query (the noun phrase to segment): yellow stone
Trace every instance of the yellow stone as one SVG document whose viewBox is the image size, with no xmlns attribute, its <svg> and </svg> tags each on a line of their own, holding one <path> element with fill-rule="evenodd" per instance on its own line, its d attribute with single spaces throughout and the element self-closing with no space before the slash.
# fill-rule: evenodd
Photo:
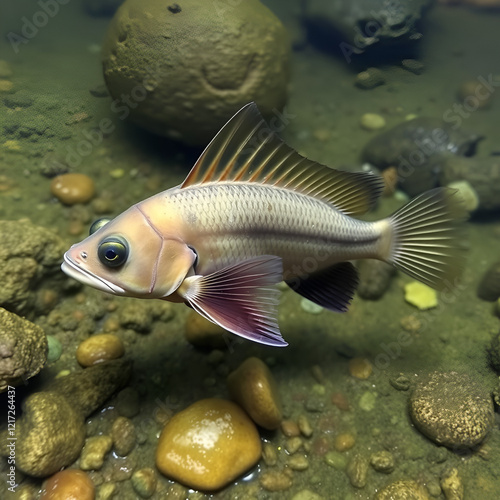
<svg viewBox="0 0 500 500">
<path fill-rule="evenodd" d="M 156 466 L 162 474 L 191 488 L 207 491 L 217 490 L 225 486 L 255 465 L 261 456 L 261 441 L 256 427 L 243 410 L 233 402 L 215 398 L 198 401 L 174 416 L 165 426 L 160 436 L 156 453 Z"/>
<path fill-rule="evenodd" d="M 17 140 L 8 140 L 3 143 L 3 145 L 4 147 L 12 151 L 19 151 L 21 148 Z"/>
<path fill-rule="evenodd" d="M 420 310 L 425 310 L 437 307 L 438 301 L 437 292 L 433 289 L 426 285 L 417 281 L 413 281 L 405 285 L 404 289 L 405 293 L 405 300 L 412 305 L 416 307 Z"/>
<path fill-rule="evenodd" d="M 229 394 L 250 416 L 255 423 L 266 429 L 273 430 L 278 428 L 283 418 L 281 401 L 276 382 L 271 372 L 265 363 L 256 357 L 251 357 L 246 360 L 233 372 L 228 377 L 227 382 Z"/>
<path fill-rule="evenodd" d="M 90 337 L 79 344 L 76 353 L 77 360 L 81 366 L 86 367 L 121 357 L 124 353 L 124 346 L 122 340 L 114 334 L 98 334 Z"/>
<path fill-rule="evenodd" d="M 357 357 L 350 360 L 348 365 L 350 374 L 356 378 L 361 379 L 367 379 L 371 374 L 373 370 L 372 365 L 368 359 L 359 357 Z"/>
</svg>

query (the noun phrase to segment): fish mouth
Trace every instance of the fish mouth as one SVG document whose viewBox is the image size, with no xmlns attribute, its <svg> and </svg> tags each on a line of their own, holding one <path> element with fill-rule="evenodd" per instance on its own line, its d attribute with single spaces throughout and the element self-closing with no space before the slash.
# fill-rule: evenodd
<svg viewBox="0 0 500 500">
<path fill-rule="evenodd" d="M 125 295 L 126 293 L 124 289 L 106 280 L 83 268 L 68 255 L 68 253 L 64 253 L 64 260 L 61 266 L 61 270 L 67 275 L 76 280 L 84 284 L 104 292 L 111 293 L 118 295 Z"/>
</svg>

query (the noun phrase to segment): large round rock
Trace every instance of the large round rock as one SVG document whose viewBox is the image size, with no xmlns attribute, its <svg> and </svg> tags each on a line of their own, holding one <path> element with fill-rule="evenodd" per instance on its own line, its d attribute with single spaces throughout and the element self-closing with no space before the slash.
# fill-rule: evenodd
<svg viewBox="0 0 500 500">
<path fill-rule="evenodd" d="M 130 118 L 150 131 L 193 145 L 206 145 L 228 118 L 247 102 L 255 101 L 264 115 L 268 117 L 285 106 L 289 73 L 289 40 L 285 29 L 278 19 L 257 0 L 246 0 L 242 2 L 211 2 L 204 0 L 127 0 L 118 10 L 110 24 L 103 47 L 104 76 L 109 90 L 114 99 L 112 110 L 121 119 Z"/>
</svg>

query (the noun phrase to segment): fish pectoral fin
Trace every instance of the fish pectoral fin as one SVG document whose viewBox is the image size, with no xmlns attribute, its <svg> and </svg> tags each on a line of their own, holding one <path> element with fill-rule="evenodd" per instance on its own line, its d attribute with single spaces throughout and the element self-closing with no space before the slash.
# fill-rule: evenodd
<svg viewBox="0 0 500 500">
<path fill-rule="evenodd" d="M 283 270 L 281 258 L 267 255 L 250 259 L 227 267 L 205 276 L 194 276 L 186 278 L 177 291 L 183 297 L 187 304 L 207 319 L 229 331 L 244 338 L 267 345 L 278 346 L 287 346 L 281 335 L 277 320 L 277 309 L 280 291 L 274 286 L 282 280 Z"/>
<path fill-rule="evenodd" d="M 305 278 L 295 278 L 286 282 L 294 291 L 311 301 L 325 308 L 335 312 L 346 312 L 352 299 L 359 280 L 357 271 L 353 264 L 349 262 L 343 262 L 330 267 L 323 271 L 310 275 Z"/>
</svg>

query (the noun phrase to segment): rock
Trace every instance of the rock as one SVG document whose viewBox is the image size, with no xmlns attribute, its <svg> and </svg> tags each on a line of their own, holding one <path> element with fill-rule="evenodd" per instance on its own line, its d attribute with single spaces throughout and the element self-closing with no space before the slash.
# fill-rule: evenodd
<svg viewBox="0 0 500 500">
<path fill-rule="evenodd" d="M 113 442 L 112 437 L 105 435 L 100 435 L 88 438 L 81 453 L 80 464 L 80 468 L 83 470 L 99 470 L 103 465 L 105 457 L 111 449 Z"/>
<path fill-rule="evenodd" d="M 2 285 L 0 289 L 0 306 L 17 314 L 31 318 L 35 315 L 38 291 L 40 286 L 47 288 L 50 283 L 59 284 L 63 278 L 60 271 L 61 260 L 66 246 L 58 236 L 45 228 L 33 225 L 30 221 L 25 219 L 17 221 L 0 221 L 0 281 Z"/>
<path fill-rule="evenodd" d="M 416 427 L 430 439 L 438 444 L 454 449 L 461 449 L 475 446 L 483 440 L 494 424 L 494 410 L 490 392 L 472 379 L 467 374 L 454 372 L 439 372 L 435 371 L 426 380 L 417 384 L 410 398 L 410 415 Z"/>
<path fill-rule="evenodd" d="M 26 382 L 26 380 L 37 374 L 43 367 L 47 359 L 48 348 L 47 339 L 43 330 L 36 325 L 0 307 L 0 392 L 5 391 L 9 385 L 15 386 Z"/>
<path fill-rule="evenodd" d="M 362 298 L 366 300 L 376 300 L 380 299 L 389 287 L 392 280 L 396 273 L 396 269 L 391 265 L 382 261 L 371 259 L 366 259 L 357 262 L 357 267 L 359 271 L 359 284 L 357 290 L 357 294 Z"/>
<path fill-rule="evenodd" d="M 249 101 L 255 101 L 266 118 L 276 116 L 286 103 L 289 72 L 290 44 L 286 30 L 274 14 L 257 0 L 246 0 L 235 7 L 223 3 L 215 5 L 203 0 L 184 0 L 181 4 L 155 0 L 126 0 L 116 13 L 109 26 L 102 50 L 105 81 L 112 97 L 117 100 L 116 110 L 123 119 L 127 117 L 148 130 L 191 145 L 206 145 L 233 114 Z"/>
<path fill-rule="evenodd" d="M 493 302 L 500 298 L 500 261 L 497 261 L 489 267 L 482 277 L 477 289 L 477 294 L 480 299 L 487 301 Z"/>
<path fill-rule="evenodd" d="M 350 375 L 354 377 L 359 379 L 364 380 L 368 379 L 371 374 L 373 370 L 373 366 L 367 358 L 356 357 L 349 360 L 348 367 Z"/>
<path fill-rule="evenodd" d="M 413 73 L 418 75 L 422 74 L 425 68 L 424 64 L 421 62 L 417 60 L 413 59 L 403 59 L 401 64 L 403 68 Z"/>
<path fill-rule="evenodd" d="M 358 73 L 354 82 L 356 86 L 362 89 L 372 89 L 378 86 L 383 85 L 386 81 L 385 75 L 382 71 L 377 68 L 370 67 L 366 70 Z"/>
<path fill-rule="evenodd" d="M 468 110 L 485 109 L 489 108 L 491 105 L 493 100 L 494 90 L 487 87 L 484 83 L 477 80 L 473 80 L 469 81 L 466 81 L 461 84 L 457 92 L 457 98 Z"/>
<path fill-rule="evenodd" d="M 114 449 L 119 456 L 125 457 L 130 453 L 135 446 L 136 442 L 136 431 L 133 422 L 128 418 L 122 416 L 118 416 L 113 423 L 111 430 L 111 435 L 114 446 Z"/>
<path fill-rule="evenodd" d="M 203 349 L 219 349 L 227 347 L 229 341 L 226 341 L 227 331 L 221 327 L 208 320 L 196 312 L 191 310 L 187 318 L 184 332 L 187 341 L 194 346 Z"/>
<path fill-rule="evenodd" d="M 373 453 L 370 457 L 370 465 L 378 472 L 389 474 L 394 470 L 395 466 L 394 456 L 388 451 L 383 450 L 383 451 Z"/>
<path fill-rule="evenodd" d="M 131 375 L 132 370 L 132 366 L 131 362 L 122 360 L 114 360 L 99 364 L 57 379 L 50 383 L 50 390 L 58 393 L 64 396 L 70 403 L 72 407 L 85 417 L 86 417 L 102 406 L 102 404 L 121 388 L 126 385 Z"/>
<path fill-rule="evenodd" d="M 412 281 L 404 285 L 405 300 L 410 304 L 416 307 L 420 310 L 426 310 L 437 307 L 438 304 L 437 291 L 424 284 L 416 281 Z"/>
<path fill-rule="evenodd" d="M 83 416 L 61 395 L 54 392 L 47 391 L 33 394 L 27 397 L 23 403 L 23 415 L 16 420 L 16 467 L 27 475 L 38 477 L 46 477 L 71 464 L 78 458 L 85 441 L 85 428 Z M 6 431 L 0 434 L 2 444 L 7 442 Z M 2 455 L 6 451 L 2 449 Z"/>
<path fill-rule="evenodd" d="M 58 472 L 50 477 L 46 483 L 42 494 L 39 500 L 70 500 L 74 499 L 83 500 L 94 500 L 95 496 L 95 488 L 93 483 L 88 474 L 82 471 L 73 469 L 68 469 Z"/>
<path fill-rule="evenodd" d="M 387 56 L 391 48 L 398 55 L 409 45 L 420 39 L 419 25 L 422 21 L 426 10 L 431 4 L 431 0 L 411 0 L 398 3 L 397 9 L 389 5 L 386 0 L 358 0 L 354 2 L 347 0 L 305 0 L 303 10 L 303 15 L 313 39 L 321 39 L 325 45 L 338 45 L 347 62 L 350 63 L 353 54 L 359 54 L 367 51 Z"/>
<path fill-rule="evenodd" d="M 341 433 L 336 436 L 334 440 L 334 446 L 337 452 L 344 452 L 350 449 L 355 445 L 356 441 L 354 435 L 350 433 Z"/>
<path fill-rule="evenodd" d="M 51 335 L 46 336 L 48 346 L 47 363 L 52 363 L 58 360 L 62 353 L 62 345 L 60 341 L 55 337 Z"/>
<path fill-rule="evenodd" d="M 452 469 L 445 470 L 441 478 L 440 484 L 444 494 L 446 500 L 463 500 L 464 496 L 464 487 L 460 478 L 458 474 L 458 470 L 455 468 L 450 468 Z"/>
<path fill-rule="evenodd" d="M 157 485 L 157 476 L 155 471 L 151 468 L 144 468 L 138 470 L 134 472 L 131 478 L 131 481 L 134 489 L 141 498 L 149 498 L 155 493 Z"/>
<path fill-rule="evenodd" d="M 465 209 L 469 212 L 473 212 L 479 208 L 479 198 L 477 193 L 468 181 L 456 181 L 448 184 L 447 187 L 451 189 L 457 190 L 463 202 Z"/>
<path fill-rule="evenodd" d="M 351 458 L 347 464 L 346 473 L 353 487 L 361 489 L 365 487 L 367 481 L 368 465 L 366 460 L 360 455 L 356 455 Z"/>
<path fill-rule="evenodd" d="M 245 411 L 249 414 L 253 421 L 262 427 L 270 430 L 277 429 L 281 422 L 283 416 L 282 411 L 281 400 L 276 382 L 271 372 L 265 363 L 256 357 L 251 357 L 245 361 L 233 372 L 227 378 L 228 391 L 232 399 L 242 406 Z"/>
<path fill-rule="evenodd" d="M 408 480 L 399 480 L 391 483 L 378 492 L 375 496 L 375 500 L 429 500 L 429 497 L 425 488 L 414 481 Z"/>
<path fill-rule="evenodd" d="M 84 367 L 88 367 L 100 363 L 122 357 L 125 351 L 123 343 L 121 339 L 115 335 L 111 334 L 98 334 L 90 337 L 79 344 L 76 353 L 76 358 L 79 364 Z"/>
<path fill-rule="evenodd" d="M 65 205 L 70 205 L 87 203 L 93 198 L 95 191 L 95 186 L 93 181 L 88 175 L 77 173 L 66 173 L 53 178 L 50 185 L 50 189 L 53 196 L 54 196 Z"/>
<path fill-rule="evenodd" d="M 366 130 L 371 131 L 378 130 L 384 128 L 386 124 L 385 119 L 380 115 L 373 113 L 366 113 L 361 116 L 360 123 L 361 127 Z"/>
<path fill-rule="evenodd" d="M 289 490 L 293 483 L 290 475 L 282 471 L 271 470 L 260 474 L 259 479 L 259 483 L 265 490 L 273 492 Z"/>
<path fill-rule="evenodd" d="M 440 185 L 448 185 L 451 183 L 459 181 L 466 181 L 474 191 L 479 200 L 478 210 L 483 211 L 495 211 L 500 209 L 500 183 L 492 180 L 500 178 L 500 159 L 497 157 L 478 158 L 480 157 L 466 158 L 449 154 L 443 154 L 433 159 L 429 166 L 439 173 L 439 181 Z"/>
<path fill-rule="evenodd" d="M 173 416 L 164 428 L 160 436 L 156 453 L 156 465 L 162 474 L 191 488 L 209 491 L 220 489 L 254 466 L 261 456 L 261 443 L 257 429 L 242 409 L 232 402 L 214 398 L 199 401 Z"/>
<path fill-rule="evenodd" d="M 374 137 L 364 148 L 362 154 L 362 161 L 369 163 L 382 170 L 392 166 L 397 169 L 400 185 L 411 197 L 439 185 L 445 185 L 460 178 L 456 177 L 445 182 L 441 178 L 441 173 L 443 169 L 438 162 L 431 163 L 435 157 L 444 153 L 460 156 L 471 156 L 476 153 L 477 144 L 483 137 L 473 134 L 464 132 L 438 119 L 419 117 L 404 122 Z"/>
</svg>

